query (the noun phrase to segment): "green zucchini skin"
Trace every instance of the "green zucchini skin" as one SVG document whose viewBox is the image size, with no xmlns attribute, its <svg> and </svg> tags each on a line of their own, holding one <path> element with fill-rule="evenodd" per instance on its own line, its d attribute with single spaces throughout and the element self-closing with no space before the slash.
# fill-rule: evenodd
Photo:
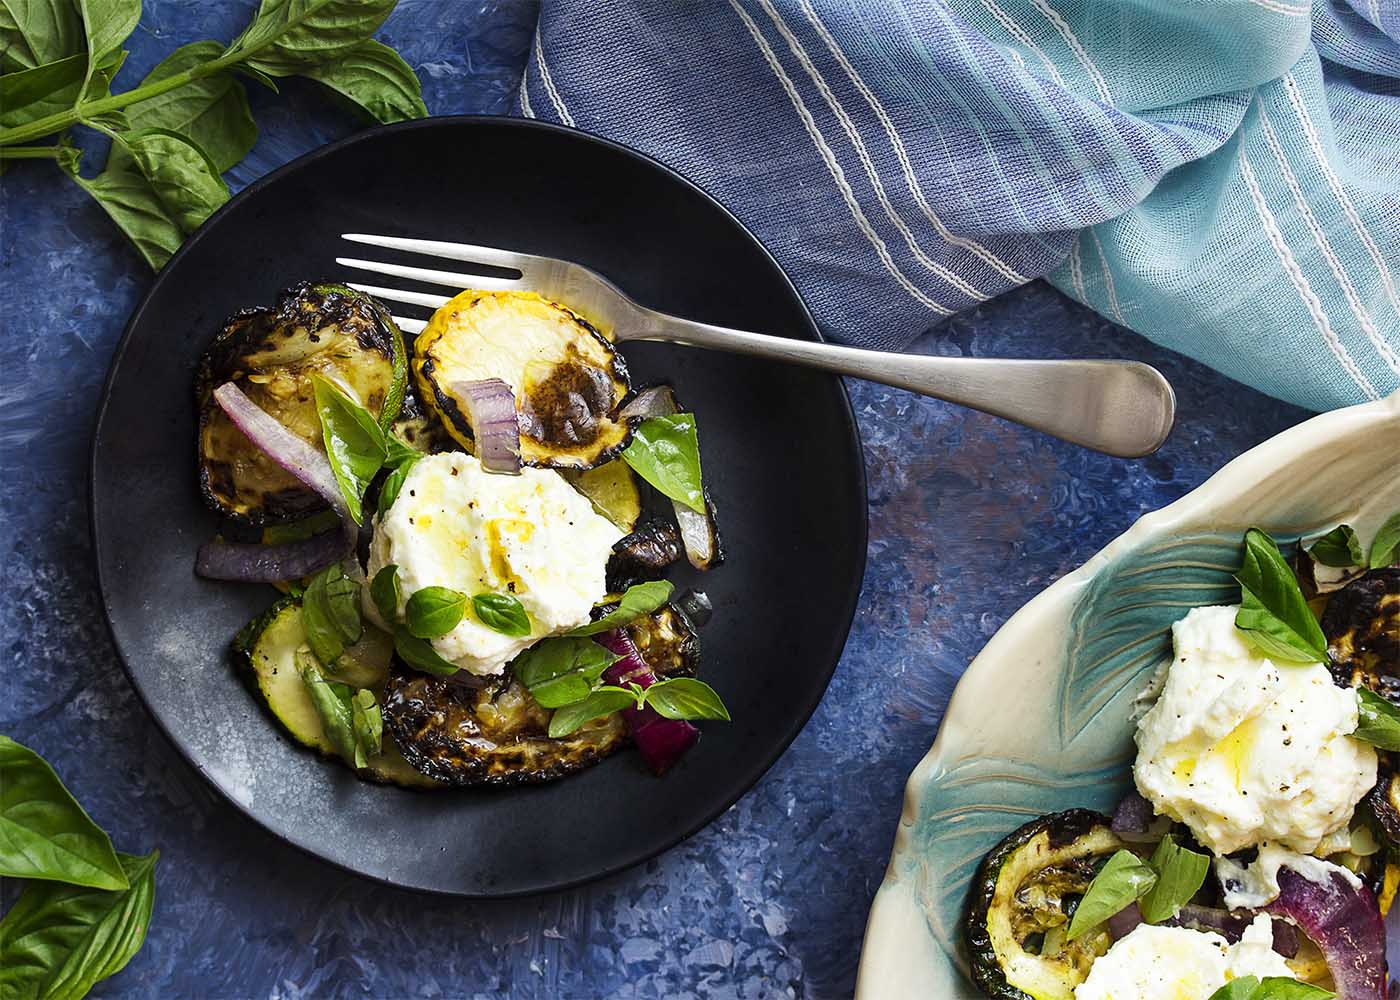
<svg viewBox="0 0 1400 1000">
<path fill-rule="evenodd" d="M 211 396 L 218 386 L 230 380 L 291 431 L 321 449 L 319 420 L 316 414 L 311 374 L 320 374 L 352 390 L 387 432 L 401 410 L 408 382 L 408 358 L 403 336 L 382 304 L 344 285 L 303 283 L 284 290 L 274 307 L 245 309 L 229 318 L 200 361 L 195 387 L 199 415 L 198 467 L 201 495 L 216 512 L 240 524 L 256 526 L 298 519 L 324 508 L 324 501 L 257 449 L 233 425 Z"/>
<path fill-rule="evenodd" d="M 973 880 L 964 928 L 964 940 L 974 981 L 987 996 L 1000 1000 L 1072 1000 L 1075 987 L 1088 969 L 1079 967 L 1079 954 L 1070 957 L 1068 964 L 1030 954 L 1000 926 L 1009 916 L 998 909 L 1011 906 L 1024 879 L 1053 867 L 1064 867 L 1070 888 L 1082 892 L 1093 878 L 1097 860 L 1124 846 L 1111 830 L 1109 818 L 1092 810 L 1074 809 L 1033 819 L 1007 836 L 984 857 Z M 1097 940 L 1093 931 L 1068 948 L 1106 948 L 1106 942 Z M 1033 969 L 1038 982 L 1030 983 L 1030 977 L 1007 972 L 1008 963 Z M 1043 858 L 1048 864 L 1027 871 L 1025 864 Z M 1067 922 L 1069 915 L 1055 909 L 1051 919 Z"/>
</svg>

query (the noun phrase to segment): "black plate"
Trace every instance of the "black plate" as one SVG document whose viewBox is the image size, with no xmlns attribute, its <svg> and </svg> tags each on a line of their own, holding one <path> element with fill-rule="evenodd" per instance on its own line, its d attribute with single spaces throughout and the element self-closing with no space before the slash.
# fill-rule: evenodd
<svg viewBox="0 0 1400 1000">
<path fill-rule="evenodd" d="M 94 440 L 91 496 L 94 539 L 105 608 L 128 675 L 158 723 L 188 760 L 237 807 L 279 837 L 335 864 L 395 885 L 473 896 L 505 896 L 565 887 L 637 864 L 696 832 L 749 789 L 795 737 L 822 697 L 844 644 L 860 587 L 866 548 L 865 489 L 858 435 L 844 387 L 835 377 L 713 353 L 649 344 L 627 344 L 625 354 L 637 384 L 667 378 L 699 420 L 705 474 L 720 512 L 729 559 L 710 574 L 674 574 L 679 585 L 701 585 L 717 609 L 704 634 L 703 676 L 723 694 L 735 722 L 706 724 L 699 746 L 662 780 L 645 773 L 635 752 L 625 750 L 586 772 L 548 785 L 510 790 L 423 793 L 372 785 L 290 743 L 235 675 L 226 656 L 232 634 L 276 596 L 270 588 L 205 582 L 191 573 L 195 552 L 216 526 L 196 491 L 192 378 L 197 358 L 226 315 L 244 306 L 271 303 L 280 289 L 302 278 L 348 278 L 334 265 L 343 231 L 399 234 L 493 245 L 579 260 L 607 275 L 641 302 L 684 316 L 809 340 L 818 334 L 798 295 L 771 257 L 731 215 L 683 178 L 639 154 L 572 130 L 504 118 L 441 118 L 368 131 L 305 156 L 247 188 L 205 225 L 165 268 L 127 326 L 109 375 Z"/>
</svg>

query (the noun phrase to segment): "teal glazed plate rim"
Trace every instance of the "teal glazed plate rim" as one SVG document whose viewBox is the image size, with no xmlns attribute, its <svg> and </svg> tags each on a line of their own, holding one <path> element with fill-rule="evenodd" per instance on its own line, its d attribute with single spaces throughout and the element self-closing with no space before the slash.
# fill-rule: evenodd
<svg viewBox="0 0 1400 1000">
<path fill-rule="evenodd" d="M 1283 541 L 1312 536 L 1346 521 L 1367 539 L 1400 504 L 1400 396 L 1400 391 L 1385 399 L 1320 415 L 1281 433 L 1232 461 L 1194 491 L 1161 510 L 1145 515 L 1089 561 L 1042 592 L 1008 620 L 973 661 L 956 687 L 935 743 L 909 777 L 891 859 L 868 918 L 857 983 L 857 1000 L 983 1000 L 969 979 L 960 940 L 965 900 L 975 868 L 987 850 L 1008 833 L 1035 816 L 1078 806 L 1109 811 L 1130 785 L 1133 703 L 1171 653 L 1169 625 L 1195 606 L 1235 602 L 1242 533 L 1255 524 Z M 1393 949 L 1400 918 L 1388 920 Z"/>
</svg>

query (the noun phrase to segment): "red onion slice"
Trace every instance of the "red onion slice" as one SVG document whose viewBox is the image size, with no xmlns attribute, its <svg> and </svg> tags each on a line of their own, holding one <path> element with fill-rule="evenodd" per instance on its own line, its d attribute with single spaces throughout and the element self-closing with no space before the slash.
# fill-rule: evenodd
<svg viewBox="0 0 1400 1000">
<path fill-rule="evenodd" d="M 649 707 L 638 709 L 634 706 L 622 710 L 625 723 L 640 753 L 658 776 L 675 764 L 699 739 L 699 730 L 689 722 L 664 718 Z M 605 683 L 624 687 L 633 682 L 644 689 L 655 683 L 657 678 L 624 629 L 618 628 L 595 636 L 594 640 L 620 658 L 609 667 L 604 675 Z"/>
<path fill-rule="evenodd" d="M 195 570 L 197 574 L 206 578 L 251 583 L 271 583 L 304 577 L 344 558 L 350 549 L 342 531 L 332 530 L 304 539 L 278 545 L 244 544 L 209 542 L 199 548 Z"/>
<path fill-rule="evenodd" d="M 1154 817 L 1153 806 L 1134 788 L 1124 796 L 1114 811 L 1111 824 L 1112 831 L 1119 834 L 1144 834 Z"/>
<path fill-rule="evenodd" d="M 328 458 L 324 453 L 290 431 L 250 399 L 232 382 L 227 382 L 215 389 L 212 396 L 229 418 L 249 440 L 277 464 L 323 498 L 344 522 L 353 523 Z"/>
<path fill-rule="evenodd" d="M 476 443 L 476 455 L 485 471 L 519 476 L 521 467 L 519 427 L 514 396 L 511 387 L 498 377 L 480 380 L 454 383 L 450 388 L 452 392 L 464 401 L 466 412 Z"/>
<path fill-rule="evenodd" d="M 1286 865 L 1278 870 L 1279 895 L 1264 911 L 1289 919 L 1315 943 L 1323 955 L 1336 987 L 1337 1000 L 1384 1000 L 1386 988 L 1386 932 L 1376 899 L 1368 888 L 1347 878 L 1341 871 L 1329 871 L 1324 877 L 1310 878 Z"/>
</svg>

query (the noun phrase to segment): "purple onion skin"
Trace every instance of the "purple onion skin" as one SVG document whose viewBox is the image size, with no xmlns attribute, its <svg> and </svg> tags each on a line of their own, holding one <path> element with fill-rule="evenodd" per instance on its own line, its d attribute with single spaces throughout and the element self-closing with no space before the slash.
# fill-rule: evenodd
<svg viewBox="0 0 1400 1000">
<path fill-rule="evenodd" d="M 299 579 L 344 558 L 350 549 L 343 532 L 337 529 L 296 541 L 278 545 L 242 544 L 211 542 L 205 544 L 198 550 L 195 571 L 204 578 L 250 583 L 270 583 Z"/>
<path fill-rule="evenodd" d="M 1314 882 L 1292 869 L 1283 866 L 1278 873 L 1280 896 L 1263 909 L 1270 913 L 1290 920 L 1317 945 L 1324 957 L 1335 984 L 1337 1000 L 1384 1000 L 1386 993 L 1385 927 L 1375 897 L 1366 886 L 1355 887 L 1339 873 L 1331 873 L 1327 883 Z"/>
<path fill-rule="evenodd" d="M 1151 805 L 1135 788 L 1127 793 L 1117 806 L 1112 817 L 1111 828 L 1114 833 L 1142 834 L 1146 832 L 1155 815 Z"/>
<path fill-rule="evenodd" d="M 1144 922 L 1138 904 L 1134 902 L 1109 918 L 1106 923 L 1110 935 L 1115 942 L 1126 936 L 1138 926 Z"/>
<path fill-rule="evenodd" d="M 622 710 L 624 720 L 636 746 L 654 773 L 661 776 L 698 742 L 699 730 L 689 722 L 664 718 L 648 706 L 638 710 L 635 706 Z M 658 680 L 624 629 L 614 629 L 596 636 L 594 640 L 620 658 L 603 673 L 605 683 L 624 687 L 633 682 L 645 690 Z"/>
</svg>

